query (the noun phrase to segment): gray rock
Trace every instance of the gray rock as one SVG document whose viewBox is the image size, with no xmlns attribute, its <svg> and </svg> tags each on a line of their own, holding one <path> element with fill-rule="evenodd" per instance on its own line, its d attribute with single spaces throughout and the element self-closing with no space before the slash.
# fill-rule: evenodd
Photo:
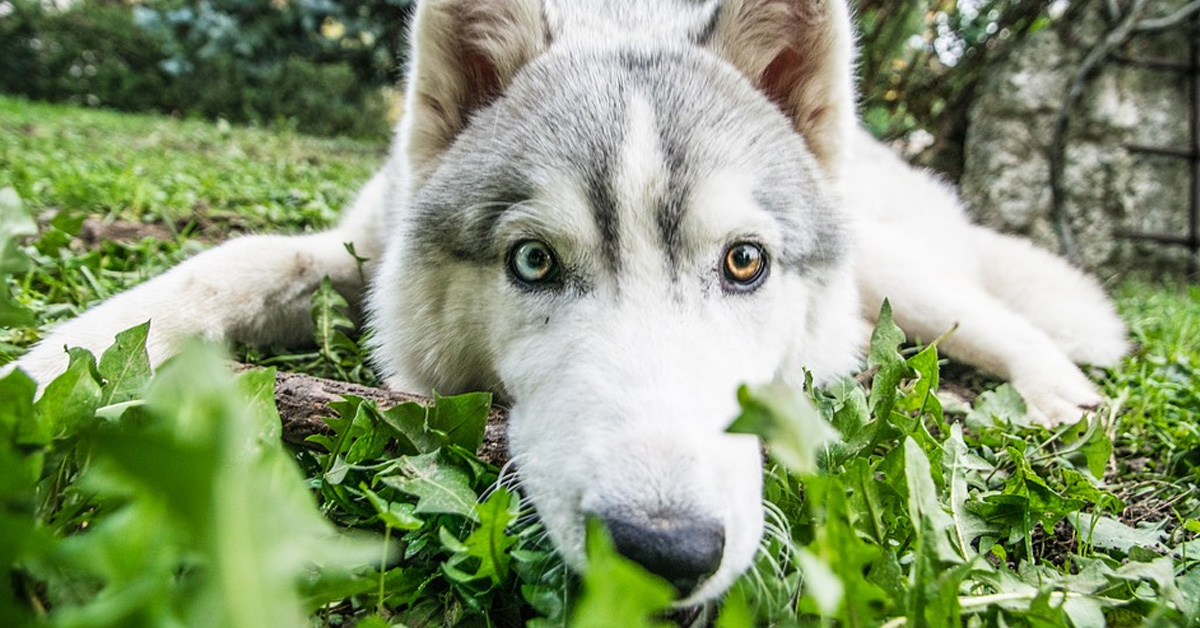
<svg viewBox="0 0 1200 628">
<path fill-rule="evenodd" d="M 1188 90 L 1185 75 L 1108 61 L 1091 82 L 1070 120 L 1064 177 L 1066 218 L 1078 245 L 1080 265 L 1104 275 L 1183 273 L 1187 256 L 1184 248 L 1122 238 L 1122 232 L 1187 234 L 1191 178 L 1189 162 L 1128 150 L 1129 143 L 1188 149 Z M 1004 231 L 1022 233 L 1050 250 L 1061 251 L 1051 216 L 1048 149 L 1053 121 L 1069 85 L 1088 49 L 1106 31 L 1100 12 L 1103 3 L 1095 2 L 1082 19 L 1038 31 L 1019 44 L 1008 58 L 993 66 L 983 80 L 970 113 L 961 186 L 963 198 L 977 221 Z M 1137 37 L 1127 47 L 1132 56 L 1186 61 L 1188 43 L 1182 28 Z M 1163 15 L 1182 5 L 1182 1 L 1153 1 L 1148 15 Z"/>
</svg>

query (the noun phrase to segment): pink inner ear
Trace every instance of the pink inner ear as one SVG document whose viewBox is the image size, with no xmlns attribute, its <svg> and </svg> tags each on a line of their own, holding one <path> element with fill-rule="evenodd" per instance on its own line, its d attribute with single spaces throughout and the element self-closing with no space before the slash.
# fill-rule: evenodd
<svg viewBox="0 0 1200 628">
<path fill-rule="evenodd" d="M 485 54 L 477 50 L 466 48 L 461 53 L 461 67 L 466 84 L 466 92 L 462 109 L 464 120 L 469 118 L 475 111 L 490 104 L 500 93 L 500 79 L 498 70 L 495 63 Z"/>
<path fill-rule="evenodd" d="M 760 79 L 760 90 L 790 118 L 794 118 L 793 90 L 802 76 L 804 61 L 796 51 L 790 47 L 785 47 L 768 65 L 763 72 Z"/>
</svg>

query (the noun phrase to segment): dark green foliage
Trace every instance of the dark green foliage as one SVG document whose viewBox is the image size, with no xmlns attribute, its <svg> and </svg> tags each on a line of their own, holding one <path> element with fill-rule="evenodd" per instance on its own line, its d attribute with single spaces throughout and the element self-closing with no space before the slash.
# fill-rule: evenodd
<svg viewBox="0 0 1200 628">
<path fill-rule="evenodd" d="M 152 0 L 135 4 L 134 15 L 138 24 L 158 37 L 167 58 L 162 67 L 172 74 L 185 74 L 201 61 L 222 57 L 230 59 L 240 66 L 257 72 L 290 58 L 301 58 L 320 63 L 343 63 L 352 70 L 356 84 L 378 86 L 393 83 L 400 75 L 398 68 L 405 55 L 404 34 L 414 0 L 292 0 L 288 1 L 258 0 Z"/>
<path fill-rule="evenodd" d="M 162 370 L 151 385 L 145 368 L 144 327 L 129 331 L 98 363 L 84 351 L 72 354 L 72 368 L 33 403 L 34 387 L 21 371 L 0 379 L 4 402 L 0 417 L 0 538 L 0 558 L 5 566 L 0 605 L 7 625 L 22 625 L 39 614 L 38 625 L 103 627 L 113 626 L 194 625 L 199 617 L 218 626 L 298 625 L 315 604 L 327 601 L 331 582 L 346 579 L 347 569 L 384 553 L 380 545 L 346 539 L 321 517 L 295 466 L 279 443 L 279 421 L 270 394 L 273 375 L 270 371 L 246 373 L 235 383 L 213 351 L 193 349 Z"/>
<path fill-rule="evenodd" d="M 230 57 L 219 56 L 197 62 L 190 71 L 169 78 L 168 101 L 148 109 L 197 115 L 212 119 L 222 118 L 229 121 L 267 126 L 280 122 L 294 125 L 298 131 L 319 135 L 343 135 L 369 137 L 386 137 L 389 131 L 386 119 L 386 102 L 383 94 L 358 82 L 351 68 L 343 63 L 320 64 L 297 57 L 284 58 L 273 64 L 251 70 Z"/>
<path fill-rule="evenodd" d="M 955 177 L 962 169 L 961 145 L 966 126 L 966 114 L 977 84 L 991 61 L 1029 33 L 1047 26 L 1046 10 L 1050 3 L 1040 0 L 986 0 L 963 4 L 952 0 L 854 0 L 860 36 L 859 63 L 863 121 L 878 137 L 899 138 L 919 128 L 929 133 L 934 143 L 921 160 Z"/>
<path fill-rule="evenodd" d="M 72 315 L 84 307 L 161 272 L 209 243 L 246 231 L 293 232 L 323 228 L 333 222 L 341 208 L 381 162 L 385 146 L 379 142 L 314 138 L 289 132 L 257 130 L 153 116 L 135 116 L 41 104 L 0 96 L 0 259 L 0 275 L 6 277 L 0 303 L 0 363 L 10 360 L 39 337 L 35 321 L 46 324 Z M 339 343 L 333 334 L 328 359 L 315 351 L 303 355 L 304 365 L 289 365 L 372 383 L 358 350 Z M 132 235 L 89 242 L 80 237 L 85 218 L 124 222 Z M 270 366 L 273 362 L 255 350 L 241 358 Z M 39 237 L 28 239 L 39 228 L 33 216 L 42 217 Z"/>
<path fill-rule="evenodd" d="M 45 9 L 42 3 L 29 0 L 14 0 L 12 14 L 0 19 L 0 92 L 23 95 L 36 99 L 128 110 L 171 110 L 172 97 L 168 92 L 168 77 L 157 68 L 163 58 L 158 41 L 149 33 L 134 26 L 129 9 L 116 5 L 85 1 L 76 3 L 72 9 L 60 12 Z"/>
<path fill-rule="evenodd" d="M 40 99 L 110 107 L 125 110 L 174 112 L 260 124 L 292 119 L 304 132 L 380 135 L 386 132 L 379 86 L 396 84 L 401 73 L 407 24 L 413 0 L 298 0 L 286 3 L 267 0 L 149 0 L 130 4 L 82 0 L 65 11 L 47 10 L 34 0 L 13 0 L 14 12 L 0 21 L 0 91 Z M 853 3 L 860 32 L 860 78 L 865 122 L 875 133 L 897 138 L 919 127 L 933 133 L 940 167 L 955 173 L 967 105 L 989 60 L 1032 30 L 1046 25 L 1042 0 L 988 0 L 966 10 L 949 1 L 858 0 Z"/>
<path fill-rule="evenodd" d="M 844 431 L 873 429 L 881 438 L 849 437 L 830 449 L 821 470 L 768 470 L 765 493 L 778 510 L 770 536 L 783 537 L 774 559 L 762 558 L 760 577 L 731 599 L 740 606 L 746 598 L 758 619 L 726 625 L 821 626 L 832 620 L 842 626 L 1034 626 L 1104 627 L 1107 617 L 1125 616 L 1136 625 L 1148 616 L 1165 618 L 1168 625 L 1196 626 L 1195 604 L 1178 594 L 1196 578 L 1195 543 L 1184 529 L 1168 534 L 1161 526 L 1133 527 L 1113 518 L 1125 507 L 1092 471 L 1106 471 L 1111 444 L 1098 419 L 1050 430 L 1027 424 L 1020 399 L 1005 387 L 980 402 L 963 425 L 946 421 L 939 403 L 931 403 L 927 381 L 937 377 L 936 348 L 929 347 L 907 359 L 896 349 L 904 336 L 893 333 L 886 306 L 871 345 L 872 363 L 878 366 L 871 387 L 889 386 L 890 414 L 868 413 L 861 391 L 846 384 L 815 394 L 816 405 Z M 742 401 L 747 412 L 791 411 L 794 415 L 756 421 L 771 451 L 810 446 L 798 430 L 777 430 L 778 423 L 810 424 L 817 420 L 799 404 L 769 403 L 747 394 Z M 1038 543 L 1060 528 L 1073 534 L 1076 542 L 1069 553 L 1046 552 Z M 795 573 L 805 585 L 797 601 L 793 591 L 773 589 L 771 579 L 791 581 Z M 861 415 L 855 420 L 842 416 L 846 411 Z"/>
<path fill-rule="evenodd" d="M 174 625 L 275 626 L 654 626 L 667 599 L 654 579 L 614 554 L 596 533 L 588 541 L 597 572 L 580 584 L 553 555 L 527 501 L 510 481 L 475 457 L 489 401 L 486 394 L 440 399 L 434 408 L 410 404 L 383 411 L 363 399 L 344 399 L 319 452 L 282 449 L 269 369 L 230 376 L 209 350 L 192 350 L 150 378 L 137 326 L 98 358 L 72 350 L 70 368 L 34 403 L 34 384 L 20 372 L 0 377 L 0 617 L 4 626 L 162 626 Z M 1200 413 L 1200 289 L 1126 284 L 1117 299 L 1139 349 L 1101 380 L 1119 411 L 1053 431 L 1029 423 L 1020 396 L 1008 385 L 985 391 L 968 408 L 940 399 L 937 347 L 908 351 L 884 312 L 872 343 L 870 388 L 847 378 L 818 390 L 745 388 L 737 430 L 763 435 L 773 453 L 764 476 L 767 531 L 757 565 L 711 614 L 720 627 L 1026 626 L 1200 627 L 1200 435 L 1194 418 Z M 0 98 L 0 189 L 0 260 L 1 298 L 37 326 L 0 328 L 0 363 L 35 339 L 40 328 L 103 296 L 128 287 L 203 246 L 190 226 L 166 238 L 86 248 L 71 234 L 85 214 L 166 223 L 203 201 L 218 236 L 235 224 L 261 228 L 278 220 L 288 232 L 323 224 L 376 164 L 372 146 L 20 102 Z M 326 287 L 313 299 L 316 350 L 267 359 L 281 368 L 365 377 L 356 331 L 337 294 Z M 32 218 L 51 208 L 65 212 L 31 236 Z M 105 157 L 150 135 L 126 161 Z M 375 543 L 335 541 L 343 534 L 365 534 Z"/>
<path fill-rule="evenodd" d="M 394 30 L 380 26 L 371 31 L 350 31 L 357 39 L 323 36 L 321 25 L 355 9 L 369 18 L 375 3 L 350 6 L 324 2 L 285 3 L 276 9 L 268 0 L 227 2 L 226 13 L 220 3 L 145 2 L 134 7 L 83 0 L 60 12 L 34 0 L 14 0 L 12 14 L 0 20 L 0 91 L 42 100 L 59 101 L 131 111 L 158 111 L 263 125 L 285 121 L 308 133 L 386 137 L 386 101 L 379 89 L 395 69 L 391 62 L 380 67 L 380 58 L 392 59 L 387 46 L 366 46 L 361 40 L 377 43 L 376 37 L 394 38 Z M 404 3 L 379 2 L 401 16 Z M 364 21 L 355 14 L 354 25 Z"/>
</svg>

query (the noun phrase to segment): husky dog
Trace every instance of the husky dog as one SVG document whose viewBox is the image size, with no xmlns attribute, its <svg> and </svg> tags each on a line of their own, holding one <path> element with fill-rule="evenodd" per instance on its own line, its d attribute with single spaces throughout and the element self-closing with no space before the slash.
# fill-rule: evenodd
<svg viewBox="0 0 1200 628">
<path fill-rule="evenodd" d="M 750 565 L 763 532 L 759 441 L 724 431 L 737 411 L 734 392 L 739 383 L 802 383 L 806 368 L 820 380 L 850 372 L 858 363 L 868 319 L 888 296 L 908 334 L 931 340 L 958 324 L 941 346 L 950 354 L 1013 381 L 1043 422 L 1077 418 L 1101 398 L 1073 361 L 1110 364 L 1124 352 L 1123 329 L 1099 286 L 1054 257 L 967 223 L 952 193 L 895 158 L 856 127 L 852 83 L 852 37 L 847 8 L 841 0 L 424 0 L 417 8 L 405 111 L 388 164 L 368 183 L 338 228 L 316 235 L 243 237 L 211 250 L 59 327 L 17 363 L 43 383 L 65 366 L 64 344 L 101 350 L 118 330 L 151 319 L 149 352 L 157 364 L 190 336 L 258 343 L 295 343 L 310 337 L 309 296 L 325 275 L 344 293 L 365 295 L 376 366 L 393 388 L 422 391 L 492 390 L 511 407 L 508 441 L 524 487 L 567 563 L 583 568 L 585 518 L 602 518 L 620 551 L 673 583 L 690 603 L 717 597 Z M 363 279 L 344 242 L 369 259 Z"/>
</svg>

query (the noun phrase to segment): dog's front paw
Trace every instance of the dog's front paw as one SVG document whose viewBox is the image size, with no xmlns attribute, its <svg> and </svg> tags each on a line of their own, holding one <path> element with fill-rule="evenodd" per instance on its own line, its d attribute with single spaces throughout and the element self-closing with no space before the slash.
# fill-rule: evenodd
<svg viewBox="0 0 1200 628">
<path fill-rule="evenodd" d="M 1096 410 L 1106 400 L 1094 384 L 1076 369 L 1074 373 L 1051 378 L 1045 377 L 1034 380 L 1017 380 L 1012 383 L 1024 399 L 1030 419 L 1036 423 L 1049 427 L 1077 421 Z"/>
</svg>

